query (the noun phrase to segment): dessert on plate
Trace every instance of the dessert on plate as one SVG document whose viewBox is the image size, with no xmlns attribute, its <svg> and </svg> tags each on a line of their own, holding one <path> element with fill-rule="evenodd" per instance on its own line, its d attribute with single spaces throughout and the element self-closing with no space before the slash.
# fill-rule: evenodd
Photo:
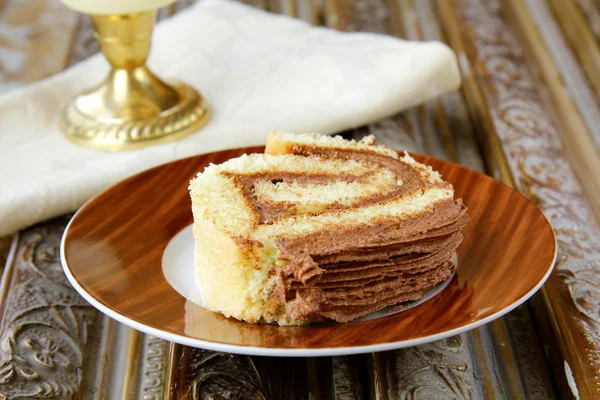
<svg viewBox="0 0 600 400">
<path fill-rule="evenodd" d="M 406 153 L 402 155 L 384 146 L 375 146 L 373 136 L 358 142 L 316 134 L 273 133 L 268 136 L 265 154 L 245 155 L 217 165 L 211 165 L 190 182 L 195 240 L 195 280 L 206 308 L 246 322 L 276 322 L 282 325 L 294 325 L 326 320 L 346 322 L 388 307 L 419 299 L 434 286 L 450 277 L 456 268 L 450 257 L 462 240 L 462 230 L 469 220 L 461 199 L 455 199 L 452 185 L 443 181 L 440 175 L 429 167 L 419 163 Z"/>
</svg>

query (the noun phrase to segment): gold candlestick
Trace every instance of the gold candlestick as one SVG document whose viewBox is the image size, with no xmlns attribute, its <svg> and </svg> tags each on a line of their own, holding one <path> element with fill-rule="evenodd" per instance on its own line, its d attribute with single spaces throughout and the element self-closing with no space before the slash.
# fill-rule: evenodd
<svg viewBox="0 0 600 400">
<path fill-rule="evenodd" d="M 115 15 L 105 14 L 91 14 L 96 37 L 103 53 L 111 65 L 112 69 L 105 81 L 99 86 L 77 96 L 64 110 L 61 121 L 62 131 L 67 138 L 80 145 L 97 149 L 113 151 L 133 149 L 179 139 L 199 129 L 208 119 L 208 111 L 204 100 L 196 90 L 184 84 L 169 85 L 154 75 L 145 65 L 151 46 L 151 36 L 156 14 L 155 10 Z"/>
</svg>

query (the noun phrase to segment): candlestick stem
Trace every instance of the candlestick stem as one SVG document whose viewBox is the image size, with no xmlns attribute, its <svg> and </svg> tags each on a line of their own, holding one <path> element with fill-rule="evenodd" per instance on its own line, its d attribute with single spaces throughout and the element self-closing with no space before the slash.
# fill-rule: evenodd
<svg viewBox="0 0 600 400">
<path fill-rule="evenodd" d="M 208 111 L 203 99 L 195 90 L 185 84 L 169 85 L 153 74 L 145 65 L 151 46 L 151 37 L 156 15 L 156 10 L 117 15 L 91 15 L 96 37 L 102 51 L 112 68 L 108 76 L 102 84 L 79 95 L 68 105 L 63 114 L 61 123 L 63 132 L 67 138 L 81 145 L 104 150 L 128 150 L 178 139 L 195 131 L 208 120 Z"/>
</svg>

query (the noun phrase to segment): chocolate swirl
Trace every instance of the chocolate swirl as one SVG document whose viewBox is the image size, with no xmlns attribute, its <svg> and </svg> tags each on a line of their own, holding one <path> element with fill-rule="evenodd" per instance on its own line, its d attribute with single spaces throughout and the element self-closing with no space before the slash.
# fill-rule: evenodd
<svg viewBox="0 0 600 400">
<path fill-rule="evenodd" d="M 345 322 L 402 302 L 419 299 L 425 292 L 451 275 L 455 267 L 449 259 L 462 240 L 462 230 L 469 219 L 462 201 L 448 198 L 430 204 L 424 211 L 409 217 L 382 217 L 372 221 L 316 231 L 306 235 L 281 235 L 275 239 L 280 259 L 288 264 L 273 268 L 270 273 L 280 278 L 270 297 L 285 304 L 286 313 L 294 320 L 313 320 L 332 319 L 339 322 Z M 293 154 L 325 160 L 344 160 L 362 166 L 354 171 L 346 170 L 333 174 L 320 171 L 231 174 L 231 178 L 241 190 L 254 213 L 257 225 L 270 225 L 291 218 L 319 215 L 325 212 L 341 213 L 375 205 L 385 205 L 433 188 L 452 188 L 449 184 L 439 180 L 428 179 L 428 171 L 408 164 L 390 155 L 356 149 L 333 149 L 295 144 Z M 307 205 L 301 201 L 293 202 L 294 194 L 311 187 L 328 188 L 332 185 L 370 187 L 377 190 L 364 190 L 328 201 L 329 197 L 320 202 Z"/>
</svg>

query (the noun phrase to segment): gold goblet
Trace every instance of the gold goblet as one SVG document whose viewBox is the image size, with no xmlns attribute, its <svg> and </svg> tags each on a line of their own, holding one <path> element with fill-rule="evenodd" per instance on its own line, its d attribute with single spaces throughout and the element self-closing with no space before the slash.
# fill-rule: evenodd
<svg viewBox="0 0 600 400">
<path fill-rule="evenodd" d="M 170 3 L 174 0 L 62 0 L 70 7 L 90 15 L 101 49 L 112 68 L 108 76 L 102 84 L 79 95 L 65 108 L 61 120 L 62 132 L 67 138 L 80 145 L 97 149 L 114 151 L 133 149 L 179 139 L 199 129 L 208 119 L 208 109 L 201 95 L 191 87 L 181 83 L 169 85 L 153 74 L 145 65 L 151 46 L 151 37 L 156 15 L 156 8 Z"/>
</svg>

